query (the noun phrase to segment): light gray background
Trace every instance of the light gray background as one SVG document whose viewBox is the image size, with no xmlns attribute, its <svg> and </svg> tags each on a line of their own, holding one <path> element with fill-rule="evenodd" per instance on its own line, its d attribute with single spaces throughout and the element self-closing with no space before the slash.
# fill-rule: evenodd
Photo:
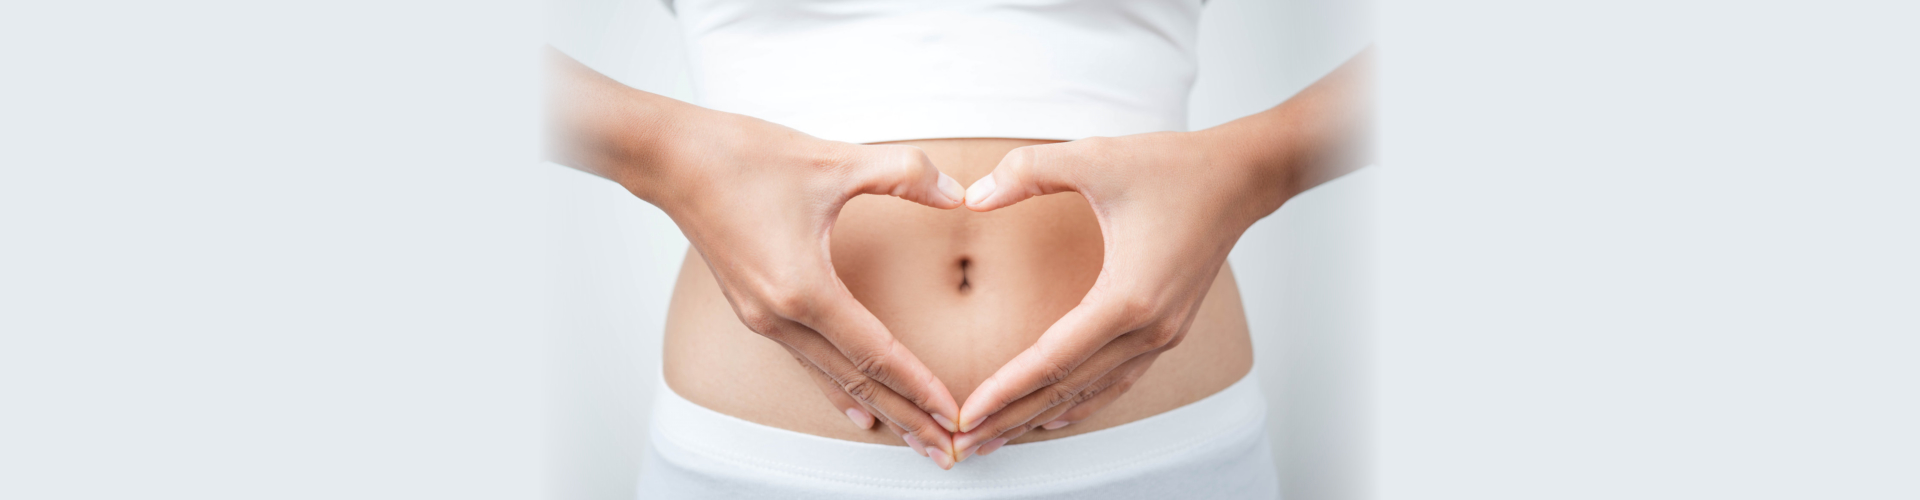
<svg viewBox="0 0 1920 500">
<path fill-rule="evenodd" d="M 1382 170 L 1375 185 L 1375 484 L 1382 498 L 1722 499 L 1787 498 L 1920 499 L 1920 269 L 1920 39 L 1914 2 L 1842 1 L 1814 4 L 1646 0 L 1571 2 L 1471 0 L 1450 2 L 1394 2 L 1379 19 L 1384 53 Z"/>
<path fill-rule="evenodd" d="M 539 189 L 537 72 L 539 6 L 496 2 L 435 3 L 345 0 L 318 5 L 200 2 L 0 2 L 0 245 L 0 499 L 524 499 L 542 496 L 545 459 L 543 397 L 548 251 L 541 237 L 547 204 Z"/>
<path fill-rule="evenodd" d="M 609 182 L 557 167 L 550 169 L 560 275 L 561 322 L 554 351 L 554 474 L 564 498 L 631 499 L 644 445 L 648 403 L 658 385 L 660 335 L 671 288 L 687 243 L 667 217 Z M 1364 334 L 1360 320 L 1366 175 L 1336 181 L 1297 198 L 1246 233 L 1232 256 L 1254 336 L 1258 371 L 1271 405 L 1271 434 L 1286 496 L 1303 500 L 1359 498 L 1364 490 Z M 1203 12 L 1199 45 L 1200 71 L 1190 102 L 1190 127 L 1204 128 L 1267 109 L 1320 77 L 1368 45 L 1371 33 L 1363 3 L 1323 0 L 1212 0 Z M 656 0 L 574 0 L 555 3 L 549 27 L 554 45 L 598 70 L 636 88 L 692 101 L 680 31 L 668 11 Z"/>
</svg>

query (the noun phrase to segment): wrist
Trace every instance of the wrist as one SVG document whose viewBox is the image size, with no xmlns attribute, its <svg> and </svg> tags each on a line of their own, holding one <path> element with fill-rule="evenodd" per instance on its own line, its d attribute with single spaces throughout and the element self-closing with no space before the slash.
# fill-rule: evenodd
<svg viewBox="0 0 1920 500">
<path fill-rule="evenodd" d="M 1281 133 L 1241 120 L 1194 132 L 1198 150 L 1206 151 L 1208 168 L 1227 176 L 1220 184 L 1233 191 L 1234 205 L 1244 210 L 1248 225 L 1272 213 L 1298 192 L 1295 171 L 1285 152 L 1288 147 L 1288 139 Z"/>
<path fill-rule="evenodd" d="M 700 123 L 712 119 L 708 116 L 715 112 L 668 98 L 646 94 L 620 107 L 619 125 L 611 128 L 617 133 L 605 138 L 603 144 L 615 152 L 613 166 L 607 176 L 639 198 L 664 210 L 669 208 L 682 186 L 691 162 L 687 159 Z"/>
</svg>

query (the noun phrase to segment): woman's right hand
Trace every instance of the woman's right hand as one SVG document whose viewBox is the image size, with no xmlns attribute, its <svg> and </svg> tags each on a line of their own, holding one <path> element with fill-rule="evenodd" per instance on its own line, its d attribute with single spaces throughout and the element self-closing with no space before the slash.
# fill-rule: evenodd
<svg viewBox="0 0 1920 500">
<path fill-rule="evenodd" d="M 623 86 L 555 52 L 550 155 L 558 161 L 612 179 L 669 214 L 707 263 L 735 312 L 749 329 L 781 344 L 810 369 L 829 399 L 858 426 L 869 429 L 877 416 L 915 449 L 946 469 L 952 467 L 952 433 L 959 406 L 941 381 L 854 297 L 836 276 L 829 255 L 829 231 L 846 201 L 861 194 L 891 195 L 939 209 L 959 208 L 965 195 L 957 181 L 939 172 L 923 152 L 911 146 L 872 146 L 822 140 L 760 119 L 709 110 Z"/>
<path fill-rule="evenodd" d="M 939 209 L 959 208 L 965 197 L 957 181 L 939 172 L 920 149 L 908 146 L 866 146 L 820 140 L 791 129 L 749 117 L 700 110 L 712 114 L 683 124 L 681 145 L 667 160 L 680 167 L 654 202 L 674 219 L 712 270 L 727 299 L 746 327 L 783 345 L 814 372 L 826 395 L 859 426 L 868 427 L 872 416 L 880 417 L 918 451 L 927 454 L 943 467 L 951 467 L 951 434 L 958 406 L 944 384 L 889 332 L 837 279 L 828 251 L 830 230 L 845 202 L 860 194 L 891 195 Z"/>
</svg>

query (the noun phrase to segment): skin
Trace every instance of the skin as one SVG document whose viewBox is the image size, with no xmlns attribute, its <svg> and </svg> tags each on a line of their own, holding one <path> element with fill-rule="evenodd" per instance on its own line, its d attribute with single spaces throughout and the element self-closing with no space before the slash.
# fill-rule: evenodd
<svg viewBox="0 0 1920 500">
<path fill-rule="evenodd" d="M 964 400 L 955 445 L 963 457 L 990 442 L 1041 427 L 1077 421 L 1111 402 L 1110 394 L 1124 391 L 1162 354 L 1182 343 L 1202 308 L 1203 299 L 1243 231 L 1299 193 L 1366 165 L 1371 128 L 1371 49 L 1275 108 L 1206 130 L 1191 132 L 1163 132 L 1024 147 L 1011 151 L 988 177 L 969 186 L 966 207 L 982 213 L 1006 209 L 1033 197 L 1062 192 L 1078 192 L 1090 202 L 1104 237 L 1104 266 L 1088 294 L 1026 350 L 995 373 Z"/>
<path fill-rule="evenodd" d="M 942 211 L 887 197 L 863 196 L 846 203 L 830 237 L 834 269 L 851 292 L 960 399 L 1029 346 L 1085 296 L 1102 268 L 1102 238 L 1093 212 L 1083 196 L 1063 192 L 990 213 L 955 210 Z M 831 438 L 882 444 L 903 443 L 891 429 L 850 422 L 844 408 L 816 395 L 808 369 L 738 321 L 698 253 L 688 253 L 668 313 L 664 350 L 664 376 L 675 393 L 701 406 L 755 423 Z M 1250 338 L 1230 270 L 1222 269 L 1184 346 L 1167 354 L 1121 398 L 1095 415 L 1066 427 L 1032 432 L 1009 441 L 1024 442 L 1058 438 L 1119 425 L 1177 408 L 1219 391 L 1242 378 L 1252 366 Z M 904 142 L 924 150 L 942 170 L 968 183 L 987 175 L 1011 149 L 1050 142 L 1005 139 L 952 139 Z"/>
<path fill-rule="evenodd" d="M 670 216 L 705 260 L 719 288 L 741 324 L 778 345 L 825 380 L 822 388 L 835 404 L 857 409 L 899 431 L 944 468 L 951 466 L 953 421 L 959 406 L 937 377 L 849 292 L 833 271 L 826 240 L 843 204 L 859 194 L 882 194 L 939 209 L 956 209 L 962 200 L 960 183 L 936 170 L 923 152 L 907 146 L 866 146 L 822 140 L 755 118 L 713 111 L 626 87 L 550 49 L 549 158 L 615 181 Z"/>
<path fill-rule="evenodd" d="M 1246 228 L 1298 193 L 1364 165 L 1370 115 L 1366 53 L 1278 107 L 1213 129 L 1051 143 L 981 139 L 862 145 L 820 140 L 764 121 L 707 110 L 619 85 L 554 52 L 550 139 L 553 160 L 612 179 L 669 214 L 693 243 L 670 309 L 666 353 L 666 380 L 676 392 L 703 406 L 763 424 L 831 437 L 871 441 L 893 435 L 944 468 L 1010 442 L 1044 439 L 1118 425 L 1190 403 L 1233 383 L 1252 365 L 1244 318 L 1224 257 Z M 827 396 L 824 401 L 798 398 L 807 386 Z M 972 185 L 963 196 L 957 176 Z"/>
</svg>

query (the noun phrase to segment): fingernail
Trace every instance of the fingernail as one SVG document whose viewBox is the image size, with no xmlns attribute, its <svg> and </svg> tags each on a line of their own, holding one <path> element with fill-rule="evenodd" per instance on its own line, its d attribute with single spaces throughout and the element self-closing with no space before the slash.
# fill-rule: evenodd
<svg viewBox="0 0 1920 500">
<path fill-rule="evenodd" d="M 920 453 L 924 456 L 928 456 L 924 450 L 928 448 L 924 443 L 915 436 L 911 434 L 905 434 L 904 439 L 916 452 Z"/>
<path fill-rule="evenodd" d="M 952 457 L 936 447 L 929 446 L 925 448 L 925 454 L 931 458 L 943 469 L 950 469 L 952 465 Z"/>
<path fill-rule="evenodd" d="M 984 418 L 977 418 L 971 422 L 967 422 L 963 421 L 959 423 L 960 431 L 961 433 L 969 432 L 980 425 Z M 964 416 L 964 411 L 962 415 Z M 976 389 L 976 391 L 980 389 Z"/>
<path fill-rule="evenodd" d="M 1010 439 L 1002 437 L 1004 438 L 998 438 L 988 441 L 979 447 L 978 454 L 982 456 L 988 455 L 995 451 L 1007 443 Z"/>
<path fill-rule="evenodd" d="M 989 175 L 977 181 L 966 190 L 966 203 L 970 205 L 976 205 L 981 203 L 991 195 L 992 195 L 996 188 L 996 184 L 992 175 Z"/>
<path fill-rule="evenodd" d="M 849 419 L 860 429 L 869 429 L 873 423 L 873 417 L 862 410 L 854 408 L 848 408 L 845 412 Z"/>
<path fill-rule="evenodd" d="M 965 192 L 961 185 L 955 179 L 943 173 L 939 175 L 938 186 L 940 192 L 949 200 L 959 203 L 964 203 L 966 198 Z"/>
<path fill-rule="evenodd" d="M 964 452 L 960 455 L 959 460 L 961 462 L 974 455 L 978 450 L 984 446 L 984 443 L 980 444 L 977 444 L 971 447 Z"/>
<path fill-rule="evenodd" d="M 949 419 L 943 415 L 937 414 L 931 415 L 935 421 L 950 433 L 955 432 L 959 432 L 955 424 Z"/>
<path fill-rule="evenodd" d="M 1055 420 L 1044 425 L 1042 429 L 1049 430 L 1054 430 L 1068 426 L 1071 423 L 1064 420 Z"/>
</svg>

